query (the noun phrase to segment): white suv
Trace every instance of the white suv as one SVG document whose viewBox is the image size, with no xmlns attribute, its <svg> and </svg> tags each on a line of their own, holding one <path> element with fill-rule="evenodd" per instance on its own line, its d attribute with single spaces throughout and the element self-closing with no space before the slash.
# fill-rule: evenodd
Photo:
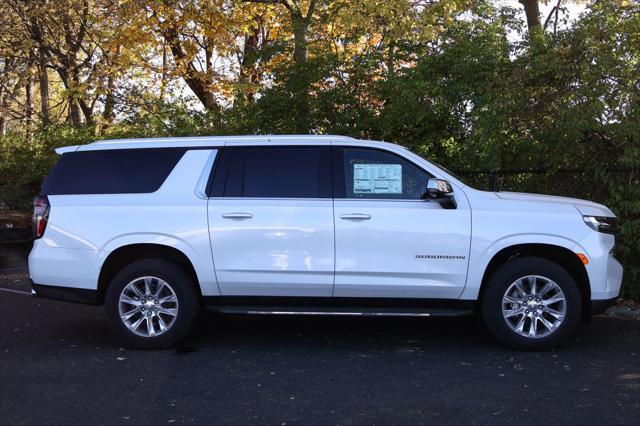
<svg viewBox="0 0 640 426">
<path fill-rule="evenodd" d="M 609 306 L 619 294 L 623 269 L 614 256 L 615 216 L 607 207 L 587 201 L 548 196 L 474 190 L 444 169 L 398 145 L 338 136 L 246 136 L 104 141 L 59 149 L 60 159 L 47 178 L 34 204 L 35 243 L 28 259 L 34 295 L 105 306 L 108 321 L 116 335 L 131 347 L 166 348 L 184 338 L 202 305 L 226 313 L 341 315 L 452 316 L 479 312 L 497 340 L 516 348 L 535 349 L 553 347 L 569 336 L 583 320 Z"/>
</svg>

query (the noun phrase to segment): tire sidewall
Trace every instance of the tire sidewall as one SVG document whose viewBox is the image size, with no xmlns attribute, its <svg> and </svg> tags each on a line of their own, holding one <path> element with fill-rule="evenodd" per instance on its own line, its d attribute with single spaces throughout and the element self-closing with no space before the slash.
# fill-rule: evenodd
<svg viewBox="0 0 640 426">
<path fill-rule="evenodd" d="M 192 322 L 198 311 L 198 304 L 193 281 L 179 265 L 161 260 L 149 259 L 135 262 L 127 266 L 114 276 L 105 294 L 105 304 L 106 318 L 113 333 L 129 347 L 140 349 L 160 349 L 172 347 L 187 336 Z M 173 289 L 178 300 L 178 315 L 170 329 L 162 334 L 154 337 L 147 337 L 136 335 L 129 330 L 120 318 L 119 309 L 119 297 L 125 286 L 132 281 L 143 276 L 154 276 L 167 282 Z"/>
<path fill-rule="evenodd" d="M 482 315 L 486 325 L 498 340 L 502 343 L 513 348 L 529 350 L 543 350 L 552 348 L 559 345 L 575 332 L 582 314 L 582 301 L 577 285 L 569 273 L 559 265 L 546 259 L 530 257 L 522 257 L 508 262 L 493 273 L 489 280 L 481 302 Z M 543 338 L 532 339 L 519 335 L 509 327 L 502 314 L 502 299 L 509 286 L 518 279 L 528 275 L 536 275 L 543 276 L 552 280 L 560 287 L 564 294 L 566 302 L 566 311 L 564 320 L 560 327 L 550 335 Z"/>
</svg>

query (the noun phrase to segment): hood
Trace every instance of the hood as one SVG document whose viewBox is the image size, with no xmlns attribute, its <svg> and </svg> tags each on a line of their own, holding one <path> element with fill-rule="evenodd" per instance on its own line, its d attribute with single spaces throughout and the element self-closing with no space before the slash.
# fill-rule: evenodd
<svg viewBox="0 0 640 426">
<path fill-rule="evenodd" d="M 586 215 L 600 216 L 615 217 L 614 213 L 604 205 L 589 201 L 580 199 L 557 196 L 535 194 L 511 192 L 497 192 L 496 194 L 499 198 L 507 200 L 521 201 L 536 202 L 552 204 L 572 204 L 581 214 Z"/>
</svg>

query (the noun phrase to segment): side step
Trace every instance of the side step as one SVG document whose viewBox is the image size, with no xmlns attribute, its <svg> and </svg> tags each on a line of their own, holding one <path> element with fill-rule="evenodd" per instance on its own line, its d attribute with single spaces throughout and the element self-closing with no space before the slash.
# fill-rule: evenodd
<svg viewBox="0 0 640 426">
<path fill-rule="evenodd" d="M 213 311 L 225 314 L 270 315 L 297 315 L 320 316 L 350 316 L 373 317 L 457 317 L 474 315 L 475 311 L 466 309 L 428 308 L 388 308 L 364 307 L 318 306 L 314 307 L 310 306 L 306 307 L 302 306 L 258 306 L 220 305 L 211 305 L 206 307 Z"/>
</svg>

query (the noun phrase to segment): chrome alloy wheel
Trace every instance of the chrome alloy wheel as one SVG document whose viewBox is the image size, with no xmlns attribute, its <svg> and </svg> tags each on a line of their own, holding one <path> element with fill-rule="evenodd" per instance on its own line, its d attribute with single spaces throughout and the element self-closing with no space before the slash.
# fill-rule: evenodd
<svg viewBox="0 0 640 426">
<path fill-rule="evenodd" d="M 144 337 L 153 337 L 163 334 L 173 326 L 178 314 L 178 300 L 174 290 L 167 282 L 156 277 L 146 276 L 134 279 L 125 286 L 119 297 L 119 312 L 121 320 L 130 331 L 137 335 Z"/>
<path fill-rule="evenodd" d="M 543 338 L 549 336 L 558 329 L 563 322 L 566 314 L 566 298 L 561 288 L 551 279 L 537 275 L 530 275 L 515 280 L 507 289 L 502 300 L 502 310 L 503 318 L 511 329 L 520 335 L 529 338 Z"/>
</svg>

